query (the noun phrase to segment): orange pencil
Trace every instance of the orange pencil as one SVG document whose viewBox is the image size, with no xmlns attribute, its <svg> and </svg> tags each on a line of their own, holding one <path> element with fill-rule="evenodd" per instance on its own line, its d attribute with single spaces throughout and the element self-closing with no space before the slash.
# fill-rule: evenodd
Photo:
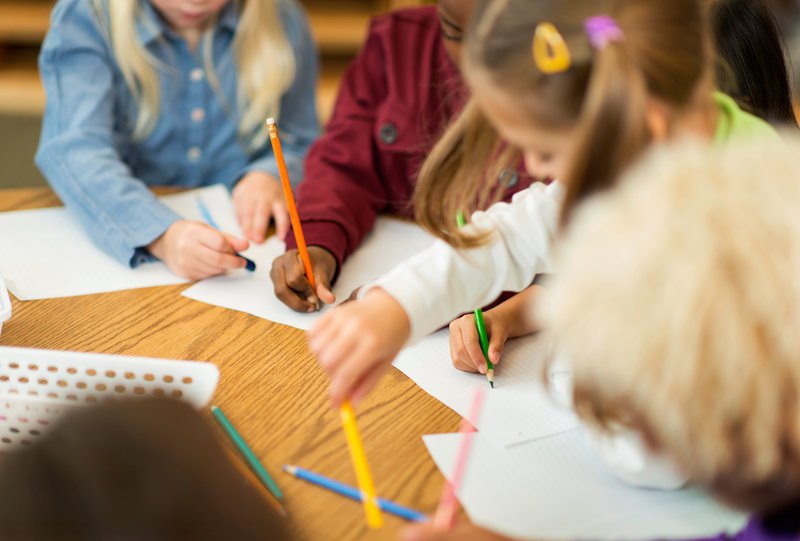
<svg viewBox="0 0 800 541">
<path fill-rule="evenodd" d="M 269 118 L 266 122 L 266 124 L 273 150 L 277 161 L 281 181 L 290 216 L 295 238 L 298 246 L 298 250 L 305 269 L 306 276 L 313 291 L 316 293 L 316 289 L 312 266 L 301 225 L 300 220 L 292 190 L 290 179 L 282 151 L 281 143 L 279 138 L 277 125 L 274 118 Z"/>
</svg>

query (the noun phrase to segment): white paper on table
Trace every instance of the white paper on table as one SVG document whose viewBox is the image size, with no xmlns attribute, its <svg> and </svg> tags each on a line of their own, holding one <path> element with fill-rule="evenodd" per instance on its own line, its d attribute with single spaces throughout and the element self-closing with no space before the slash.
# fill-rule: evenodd
<svg viewBox="0 0 800 541">
<path fill-rule="evenodd" d="M 20 301 L 74 296 L 148 287 L 179 284 L 187 281 L 173 274 L 162 262 L 146 263 L 133 270 L 122 264 L 96 246 L 75 218 L 64 208 L 41 209 L 0 213 L 0 273 L 4 276 L 8 288 Z M 162 197 L 159 199 L 178 214 L 187 219 L 202 221 L 195 199 L 200 195 L 222 227 L 232 227 L 237 231 L 235 217 L 231 225 L 232 208 L 227 190 L 222 184 L 210 187 Z"/>
<path fill-rule="evenodd" d="M 575 430 L 564 434 L 502 450 L 491 444 L 483 434 L 475 434 L 469 464 L 458 496 L 474 524 L 517 538 L 558 539 L 636 540 L 696 538 L 740 530 L 747 516 L 726 508 L 698 489 L 674 491 L 654 491 L 634 488 L 615 479 L 604 468 L 585 441 L 582 430 Z M 453 470 L 461 434 L 424 436 L 424 442 L 440 470 L 448 479 Z"/>
<path fill-rule="evenodd" d="M 573 430 L 578 426 L 578 421 L 570 409 L 550 391 L 543 381 L 548 342 L 541 336 L 530 336 L 511 340 L 505 345 L 502 362 L 495 368 L 495 389 L 487 389 L 483 410 L 477 427 L 482 434 L 494 443 L 503 446 L 513 445 Z M 479 386 L 489 387 L 485 376 L 458 371 L 452 366 L 449 348 L 449 331 L 442 330 L 424 339 L 417 344 L 404 350 L 394 362 L 395 366 L 427 392 L 462 416 L 468 414 L 474 389 Z"/>
<path fill-rule="evenodd" d="M 192 299 L 209 304 L 243 312 L 278 323 L 308 330 L 321 315 L 332 307 L 327 306 L 317 313 L 306 314 L 293 311 L 276 298 L 270 272 L 273 260 L 285 252 L 285 243 L 273 238 L 261 246 L 254 246 L 243 254 L 256 262 L 258 269 L 254 274 L 241 271 L 230 272 L 226 275 L 205 280 L 186 290 L 183 295 Z M 362 245 L 344 264 L 333 292 L 339 302 L 346 300 L 355 289 L 385 274 L 398 264 L 429 247 L 434 241 L 433 237 L 426 233 L 417 225 L 395 219 L 381 217 Z"/>
</svg>

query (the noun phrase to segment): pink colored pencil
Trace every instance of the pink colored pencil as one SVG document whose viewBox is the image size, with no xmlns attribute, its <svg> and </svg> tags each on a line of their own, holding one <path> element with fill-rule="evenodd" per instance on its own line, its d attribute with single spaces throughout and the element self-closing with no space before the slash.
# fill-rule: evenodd
<svg viewBox="0 0 800 541">
<path fill-rule="evenodd" d="M 452 483 L 446 481 L 440 501 L 433 519 L 434 530 L 438 532 L 448 532 L 454 525 L 456 512 L 458 508 L 457 494 L 461 486 L 468 462 L 474 436 L 475 426 L 480 416 L 485 395 L 485 388 L 476 388 L 473 398 L 468 418 L 462 419 L 460 433 L 464 434 L 458 453 L 453 475 Z"/>
</svg>

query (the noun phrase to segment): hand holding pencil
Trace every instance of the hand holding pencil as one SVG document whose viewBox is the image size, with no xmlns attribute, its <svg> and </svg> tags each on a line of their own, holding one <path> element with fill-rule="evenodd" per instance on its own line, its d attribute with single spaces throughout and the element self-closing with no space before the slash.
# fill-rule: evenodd
<svg viewBox="0 0 800 541">
<path fill-rule="evenodd" d="M 298 253 L 304 268 L 306 278 L 312 292 L 317 289 L 315 276 L 305 239 L 287 168 L 275 119 L 271 118 L 266 121 L 268 134 L 277 162 L 281 182 L 295 238 L 298 248 Z M 317 301 L 316 308 L 319 311 L 320 305 Z"/>
</svg>

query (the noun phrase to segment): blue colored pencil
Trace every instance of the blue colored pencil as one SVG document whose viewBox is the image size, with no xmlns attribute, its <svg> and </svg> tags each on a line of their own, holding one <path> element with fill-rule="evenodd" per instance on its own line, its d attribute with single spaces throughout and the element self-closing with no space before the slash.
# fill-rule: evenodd
<svg viewBox="0 0 800 541">
<path fill-rule="evenodd" d="M 201 197 L 197 196 L 196 199 L 197 206 L 204 220 L 213 228 L 221 231 L 221 229 L 213 217 L 213 216 L 205 203 Z M 246 262 L 246 270 L 253 273 L 256 269 L 256 263 L 250 259 L 238 253 L 236 255 L 241 258 Z"/>
<path fill-rule="evenodd" d="M 286 464 L 283 468 L 285 472 L 297 478 L 326 489 L 340 495 L 356 501 L 361 502 L 362 498 L 361 492 L 356 488 L 339 482 L 302 468 Z M 377 502 L 381 510 L 412 522 L 420 522 L 427 521 L 428 517 L 422 513 L 399 505 L 390 501 L 381 498 L 377 498 Z"/>
</svg>

